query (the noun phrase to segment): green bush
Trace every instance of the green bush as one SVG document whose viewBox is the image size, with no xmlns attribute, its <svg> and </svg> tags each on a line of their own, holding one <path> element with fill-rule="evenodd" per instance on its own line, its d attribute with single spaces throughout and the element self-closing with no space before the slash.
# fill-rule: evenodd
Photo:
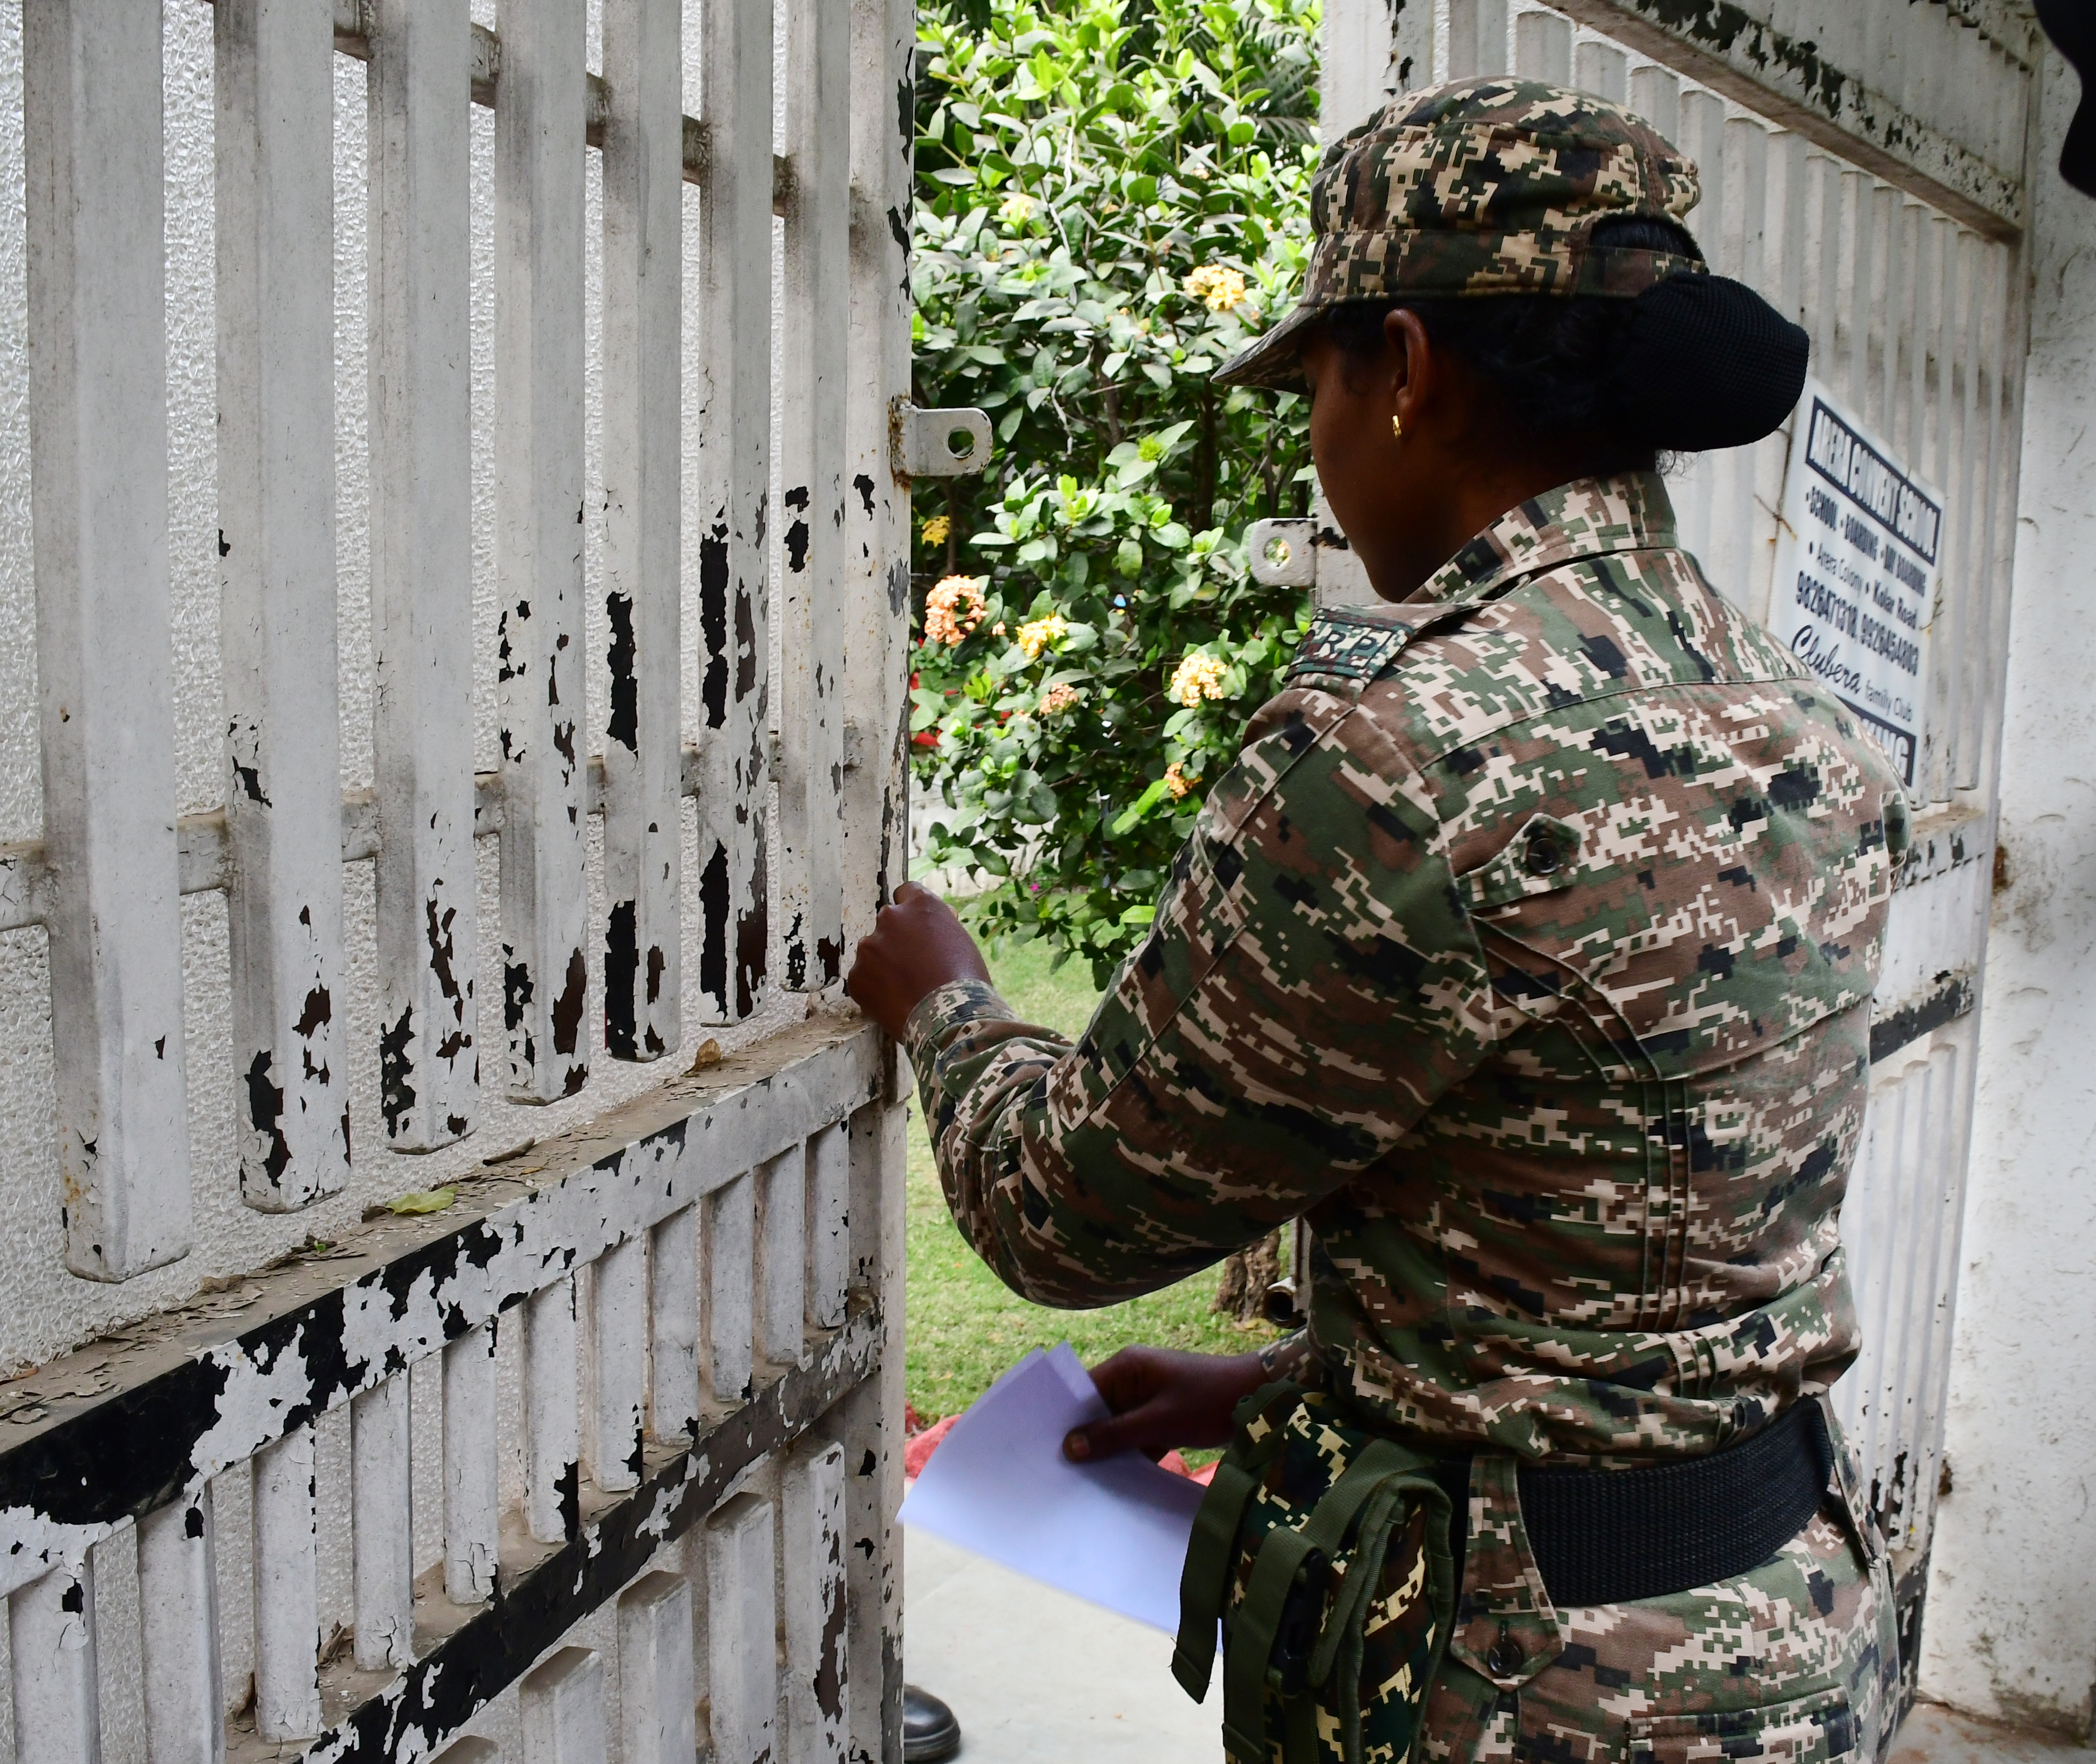
<svg viewBox="0 0 2096 1764">
<path fill-rule="evenodd" d="M 985 931 L 1044 937 L 1059 957 L 1085 956 L 1099 982 L 1142 934 L 1169 862 L 1255 708 L 1274 691 L 1308 621 L 1308 596 L 1251 582 L 1240 539 L 1250 520 L 1308 511 L 1307 407 L 1295 396 L 1215 389 L 1208 373 L 1286 305 L 1308 247 L 1317 0 L 991 0 L 980 26 L 948 2 L 919 12 L 914 395 L 924 406 L 978 405 L 990 413 L 998 445 L 991 473 L 919 495 L 913 753 L 919 784 L 937 803 L 929 861 L 998 880 L 972 907 Z"/>
</svg>

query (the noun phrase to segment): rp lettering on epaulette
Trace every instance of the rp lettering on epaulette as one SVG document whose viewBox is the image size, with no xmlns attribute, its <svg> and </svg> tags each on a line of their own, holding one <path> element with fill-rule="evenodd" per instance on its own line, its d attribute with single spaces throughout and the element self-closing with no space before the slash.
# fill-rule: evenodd
<svg viewBox="0 0 2096 1764">
<path fill-rule="evenodd" d="M 1351 606 L 1326 609 L 1317 613 L 1285 678 L 1287 687 L 1321 690 L 1351 699 L 1357 697 L 1363 686 L 1390 669 L 1419 627 L 1420 620 L 1385 609 Z"/>
</svg>

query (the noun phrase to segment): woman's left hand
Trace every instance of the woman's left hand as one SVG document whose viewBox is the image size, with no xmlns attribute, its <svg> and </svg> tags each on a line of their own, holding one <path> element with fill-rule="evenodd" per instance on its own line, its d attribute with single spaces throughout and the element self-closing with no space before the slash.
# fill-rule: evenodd
<svg viewBox="0 0 2096 1764">
<path fill-rule="evenodd" d="M 1265 1383 L 1270 1377 L 1257 1352 L 1225 1357 L 1138 1345 L 1124 1348 L 1090 1372 L 1095 1386 L 1111 1412 L 1109 1418 L 1073 1430 L 1063 1442 L 1064 1456 L 1074 1461 L 1090 1461 L 1133 1448 L 1155 1460 L 1168 1449 L 1208 1447 L 1228 1443 L 1234 1432 L 1234 1413 L 1238 1403 Z"/>
<path fill-rule="evenodd" d="M 858 944 L 845 985 L 846 993 L 893 1037 L 900 1038 L 910 1013 L 919 1001 L 940 986 L 958 979 L 990 980 L 989 973 L 975 941 L 950 907 L 938 896 L 912 882 L 897 888 L 892 904 L 880 910 L 872 931 Z"/>
</svg>

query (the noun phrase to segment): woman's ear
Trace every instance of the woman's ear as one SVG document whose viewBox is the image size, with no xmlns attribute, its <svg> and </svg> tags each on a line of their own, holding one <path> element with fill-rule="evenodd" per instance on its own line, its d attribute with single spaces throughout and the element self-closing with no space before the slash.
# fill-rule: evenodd
<svg viewBox="0 0 2096 1764">
<path fill-rule="evenodd" d="M 1417 314 L 1407 308 L 1394 308 L 1383 320 L 1386 345 L 1383 365 L 1388 376 L 1392 416 L 1400 428 L 1413 427 L 1424 415 L 1434 389 L 1435 365 L 1430 337 Z"/>
</svg>

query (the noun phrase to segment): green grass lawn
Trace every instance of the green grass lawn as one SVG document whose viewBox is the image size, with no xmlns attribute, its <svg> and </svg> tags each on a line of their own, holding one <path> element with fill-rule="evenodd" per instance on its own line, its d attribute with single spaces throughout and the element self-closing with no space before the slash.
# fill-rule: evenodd
<svg viewBox="0 0 2096 1764">
<path fill-rule="evenodd" d="M 1035 1347 L 1051 1347 L 1066 1337 L 1086 1364 L 1095 1364 L 1123 1346 L 1139 1343 L 1216 1352 L 1243 1352 L 1272 1338 L 1276 1331 L 1263 1322 L 1244 1328 L 1210 1310 L 1218 1276 L 1212 1270 L 1147 1296 L 1102 1309 L 1066 1312 L 1037 1306 L 1009 1291 L 971 1250 L 954 1226 L 943 1199 L 920 1111 L 912 1099 L 909 1132 L 906 1378 L 908 1398 L 924 1422 L 965 1408 L 1017 1359 Z M 1074 960 L 1054 974 L 1046 945 L 1028 942 L 992 953 L 989 961 L 999 989 L 1022 1017 L 1074 1037 L 1082 1029 L 1097 1001 L 1084 965 Z"/>
</svg>

